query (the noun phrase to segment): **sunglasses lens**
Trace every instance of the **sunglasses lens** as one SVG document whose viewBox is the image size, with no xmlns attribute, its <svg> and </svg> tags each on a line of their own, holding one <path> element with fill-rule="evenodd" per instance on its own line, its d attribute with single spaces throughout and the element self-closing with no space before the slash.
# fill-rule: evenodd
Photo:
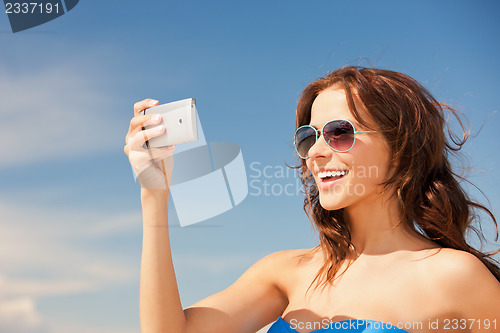
<svg viewBox="0 0 500 333">
<path fill-rule="evenodd" d="M 350 122 L 343 120 L 336 120 L 330 122 L 325 125 L 323 134 L 325 139 L 329 146 L 335 150 L 340 152 L 344 152 L 349 150 L 353 147 L 355 135 L 353 126 Z"/>
<path fill-rule="evenodd" d="M 305 126 L 300 128 L 296 131 L 295 138 L 295 143 L 297 152 L 301 158 L 307 158 L 309 150 L 316 142 L 316 132 L 311 126 Z"/>
</svg>

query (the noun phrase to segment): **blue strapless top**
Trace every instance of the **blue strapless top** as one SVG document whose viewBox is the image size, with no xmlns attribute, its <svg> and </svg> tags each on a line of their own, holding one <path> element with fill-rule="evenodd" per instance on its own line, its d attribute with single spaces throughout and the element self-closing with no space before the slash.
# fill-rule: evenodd
<svg viewBox="0 0 500 333">
<path fill-rule="evenodd" d="M 366 333 L 408 333 L 408 332 L 390 324 L 374 320 L 352 319 L 350 320 L 344 320 L 331 323 L 319 329 L 310 331 L 310 333 L 328 333 L 333 332 Z M 309 328 L 303 323 L 297 323 L 295 326 L 288 323 L 280 317 L 270 328 L 267 333 L 299 333 L 293 328 L 299 328 L 298 324 L 302 325 L 299 327 Z"/>
</svg>

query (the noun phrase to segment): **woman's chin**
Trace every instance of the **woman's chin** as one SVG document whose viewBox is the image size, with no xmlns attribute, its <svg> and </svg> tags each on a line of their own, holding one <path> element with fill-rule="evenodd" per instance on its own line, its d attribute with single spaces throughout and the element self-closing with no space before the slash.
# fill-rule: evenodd
<svg viewBox="0 0 500 333">
<path fill-rule="evenodd" d="M 338 200 L 338 198 L 330 198 L 326 196 L 322 196 L 320 195 L 319 201 L 322 208 L 326 210 L 332 211 L 333 210 L 338 210 L 346 207 L 347 205 L 344 203 Z"/>
</svg>

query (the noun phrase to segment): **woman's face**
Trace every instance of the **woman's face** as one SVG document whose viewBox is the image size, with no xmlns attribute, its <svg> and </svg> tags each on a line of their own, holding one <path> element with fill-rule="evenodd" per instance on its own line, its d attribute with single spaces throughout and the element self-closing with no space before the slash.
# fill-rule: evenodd
<svg viewBox="0 0 500 333">
<path fill-rule="evenodd" d="M 388 146 L 380 133 L 357 133 L 354 146 L 348 151 L 340 153 L 331 149 L 321 136 L 309 151 L 309 157 L 306 161 L 307 166 L 314 178 L 318 187 L 320 203 L 325 210 L 334 210 L 356 205 L 361 202 L 367 203 L 367 200 L 375 200 L 380 198 L 383 187 L 379 185 L 385 180 L 391 164 Z M 320 93 L 312 104 L 310 124 L 321 124 L 314 127 L 322 131 L 325 122 L 336 119 L 343 119 L 348 120 L 353 124 L 356 131 L 369 130 L 360 126 L 355 120 L 349 109 L 344 90 L 335 87 L 326 89 Z M 347 171 L 347 174 L 333 177 L 325 177 L 324 171 Z M 357 110 L 363 110 L 361 105 L 356 104 Z"/>
</svg>

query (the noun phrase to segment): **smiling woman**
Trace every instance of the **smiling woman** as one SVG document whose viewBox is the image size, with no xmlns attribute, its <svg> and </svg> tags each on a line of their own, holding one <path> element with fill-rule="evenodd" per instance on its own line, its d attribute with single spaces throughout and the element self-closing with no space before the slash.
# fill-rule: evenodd
<svg viewBox="0 0 500 333">
<path fill-rule="evenodd" d="M 446 109 L 455 115 L 455 110 L 437 102 L 418 82 L 403 74 L 385 70 L 345 67 L 311 83 L 304 91 L 297 106 L 295 144 L 301 162 L 297 168 L 306 193 L 304 209 L 319 232 L 320 244 L 314 248 L 278 252 L 261 259 L 228 288 L 185 309 L 181 305 L 170 250 L 167 215 L 170 175 L 172 171 L 172 149 L 145 150 L 145 140 L 163 134 L 164 127 L 142 129 L 147 125 L 158 125 L 161 119 L 152 115 L 140 115 L 140 111 L 159 103 L 149 99 L 136 103 L 126 142 L 125 151 L 140 180 L 147 178 L 149 186 L 141 189 L 143 216 L 143 253 L 141 271 L 141 332 L 209 333 L 216 332 L 255 332 L 271 322 L 270 333 L 343 332 L 487 332 L 498 329 L 496 320 L 500 315 L 500 270 L 491 255 L 472 248 L 464 238 L 475 218 L 475 209 L 485 210 L 496 226 L 496 219 L 487 208 L 470 200 L 460 185 L 460 178 L 452 171 L 448 156 L 451 151 L 460 149 L 466 139 L 451 141 L 446 140 L 444 113 Z"/>
<path fill-rule="evenodd" d="M 458 151 L 468 138 L 464 129 L 462 139 L 447 140 L 444 133 L 445 121 L 444 109 L 448 110 L 459 119 L 456 111 L 446 105 L 439 103 L 416 81 L 401 73 L 383 70 L 348 67 L 339 70 L 310 84 L 302 94 L 297 111 L 297 126 L 334 119 L 343 118 L 363 128 L 377 129 L 369 135 L 365 134 L 357 140 L 350 139 L 351 144 L 339 154 L 335 146 L 344 137 L 351 137 L 355 127 L 336 133 L 323 133 L 327 149 L 319 143 L 310 146 L 308 152 L 309 158 L 302 161 L 300 171 L 307 194 L 304 207 L 320 231 L 323 249 L 328 249 L 325 254 L 332 260 L 324 264 L 322 272 L 326 273 L 329 264 L 333 264 L 332 269 L 328 271 L 326 281 L 331 281 L 337 273 L 335 267 L 339 266 L 339 258 L 345 259 L 352 252 L 349 247 L 363 252 L 359 245 L 354 244 L 352 234 L 355 228 L 362 230 L 368 228 L 353 220 L 357 207 L 371 215 L 382 207 L 390 208 L 386 218 L 386 226 L 406 228 L 420 239 L 433 241 L 431 245 L 462 250 L 473 254 L 484 263 L 498 280 L 500 276 L 498 267 L 488 254 L 481 253 L 467 244 L 465 235 L 475 217 L 473 209 L 483 209 L 497 223 L 492 213 L 485 207 L 470 200 L 458 182 L 460 178 L 452 171 L 448 156 L 452 151 Z M 319 171 L 338 168 L 349 170 L 372 168 L 377 170 L 376 176 L 360 177 L 355 171 L 342 178 L 342 183 L 320 177 Z M 348 190 L 357 187 L 363 188 L 362 195 L 356 192 L 353 196 Z M 358 222 L 365 225 L 371 218 Z"/>
</svg>

